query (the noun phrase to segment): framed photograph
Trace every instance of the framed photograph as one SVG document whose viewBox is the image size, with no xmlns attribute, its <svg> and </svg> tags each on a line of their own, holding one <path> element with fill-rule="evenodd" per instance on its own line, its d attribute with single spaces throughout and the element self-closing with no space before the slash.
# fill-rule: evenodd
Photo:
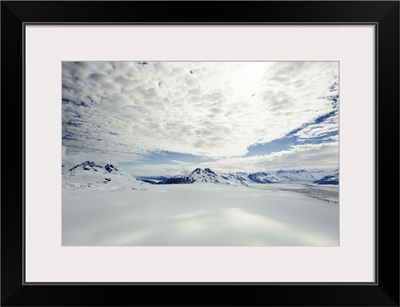
<svg viewBox="0 0 400 307">
<path fill-rule="evenodd" d="M 179 305 L 302 306 L 399 306 L 399 1 L 330 2 L 326 1 L 270 2 L 105 2 L 6 2 L 1 2 L 2 48 L 2 107 L 1 304 L 5 306 L 160 306 Z"/>
</svg>

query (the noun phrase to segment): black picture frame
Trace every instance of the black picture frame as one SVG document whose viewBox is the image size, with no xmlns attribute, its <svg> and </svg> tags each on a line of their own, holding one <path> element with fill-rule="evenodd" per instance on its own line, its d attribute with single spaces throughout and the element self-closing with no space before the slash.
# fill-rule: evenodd
<svg viewBox="0 0 400 307">
<path fill-rule="evenodd" d="M 165 2 L 101 1 L 97 2 L 59 1 L 2 1 L 1 6 L 1 212 L 1 306 L 8 306 L 212 306 L 399 306 L 399 1 L 306 1 L 206 2 Z M 278 283 L 182 283 L 110 284 L 106 283 L 88 284 L 25 284 L 24 279 L 24 256 L 23 215 L 25 183 L 24 178 L 25 163 L 24 148 L 25 136 L 24 123 L 24 27 L 28 23 L 58 24 L 83 23 L 96 24 L 107 23 L 222 24 L 375 24 L 376 34 L 376 183 L 376 283 L 341 283 L 294 284 Z"/>
</svg>

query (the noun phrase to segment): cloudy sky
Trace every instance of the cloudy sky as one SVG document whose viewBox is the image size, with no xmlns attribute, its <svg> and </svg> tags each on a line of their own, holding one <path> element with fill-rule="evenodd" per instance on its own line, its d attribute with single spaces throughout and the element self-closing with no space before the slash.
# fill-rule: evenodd
<svg viewBox="0 0 400 307">
<path fill-rule="evenodd" d="M 112 163 L 137 176 L 174 174 L 199 167 L 208 167 L 217 171 L 253 171 L 284 169 L 303 169 L 334 168 L 338 166 L 338 118 L 339 62 L 62 62 L 62 126 L 63 164 L 81 163 L 86 160 L 93 160 L 98 163 Z"/>
</svg>

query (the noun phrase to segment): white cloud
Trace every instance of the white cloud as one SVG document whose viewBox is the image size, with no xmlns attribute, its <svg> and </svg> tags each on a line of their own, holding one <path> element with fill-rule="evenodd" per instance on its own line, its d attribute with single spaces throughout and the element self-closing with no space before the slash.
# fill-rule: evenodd
<svg viewBox="0 0 400 307">
<path fill-rule="evenodd" d="M 265 155 L 261 155 L 249 157 L 237 157 L 220 159 L 216 161 L 193 164 L 135 164 L 124 168 L 133 175 L 143 176 L 162 175 L 175 175 L 185 171 L 190 171 L 197 167 L 205 168 L 208 167 L 215 171 L 222 172 L 237 172 L 241 171 L 248 172 L 269 171 L 285 169 L 332 169 L 338 167 L 339 161 L 339 147 L 337 142 L 330 143 L 298 145 L 286 150 Z"/>
<path fill-rule="evenodd" d="M 193 171 L 195 168 L 195 166 L 186 165 L 178 164 L 170 164 L 164 163 L 166 164 L 140 164 L 126 165 L 118 166 L 118 169 L 131 174 L 135 176 L 173 176 L 178 175 L 182 173 L 186 173 L 188 171 Z"/>
<path fill-rule="evenodd" d="M 322 137 L 328 134 L 333 132 L 337 132 L 339 128 L 338 121 L 338 114 L 335 114 L 327 119 L 320 123 L 311 124 L 306 127 L 295 134 L 295 136 L 296 136 L 302 139 L 306 139 L 313 138 Z"/>
<path fill-rule="evenodd" d="M 190 166 L 194 164 L 190 162 L 188 162 L 177 160 L 170 160 L 170 161 L 179 165 L 185 165 Z"/>
<path fill-rule="evenodd" d="M 213 63 L 191 62 L 150 62 L 146 65 L 130 62 L 63 62 L 63 144 L 67 149 L 67 153 L 79 152 L 80 155 L 108 157 L 121 161 L 133 161 L 139 159 L 148 152 L 167 151 L 186 153 L 214 158 L 231 158 L 245 155 L 249 146 L 258 143 L 265 143 L 284 136 L 289 132 L 333 110 L 331 102 L 320 97 L 336 94 L 329 91 L 329 87 L 337 80 L 338 70 L 338 62 L 263 62 L 235 63 L 223 62 Z M 303 131 L 301 137 L 308 137 L 316 133 L 317 126 L 307 132 Z"/>
<path fill-rule="evenodd" d="M 238 171 L 255 172 L 265 170 L 294 169 L 325 169 L 337 167 L 339 162 L 339 147 L 337 142 L 333 142 L 329 143 L 298 145 L 286 150 L 265 155 L 261 155 L 249 157 L 239 157 L 224 159 L 210 163 L 204 163 L 200 166 L 209 167 L 218 171 Z"/>
</svg>

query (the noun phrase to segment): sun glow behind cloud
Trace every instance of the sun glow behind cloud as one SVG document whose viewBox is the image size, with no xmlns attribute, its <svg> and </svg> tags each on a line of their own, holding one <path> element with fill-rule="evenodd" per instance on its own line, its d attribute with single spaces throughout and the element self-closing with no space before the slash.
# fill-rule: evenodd
<svg viewBox="0 0 400 307">
<path fill-rule="evenodd" d="M 229 164 L 236 170 L 248 170 L 256 167 L 269 168 L 259 161 L 267 161 L 271 168 L 278 159 L 277 153 L 268 153 L 269 158 L 257 159 L 245 158 L 252 146 L 267 144 L 275 140 L 296 137 L 296 142 L 289 148 L 281 147 L 282 152 L 296 152 L 296 148 L 303 145 L 316 146 L 322 142 L 322 137 L 331 138 L 331 148 L 317 147 L 319 151 L 328 150 L 327 155 L 313 162 L 318 168 L 337 163 L 338 105 L 328 97 L 338 97 L 338 62 L 207 62 L 63 62 L 63 145 L 65 149 L 64 161 L 86 159 L 119 162 L 133 162 L 131 169 L 150 169 L 152 164 L 165 165 L 153 162 L 162 155 L 166 155 L 165 164 L 172 169 L 185 167 L 172 153 L 192 156 L 194 165 L 205 163 L 216 168 L 229 168 Z M 275 165 L 296 165 L 287 154 L 288 162 Z M 315 122 L 319 118 L 323 118 L 322 122 Z M 191 161 L 181 161 L 190 165 Z M 292 131 L 298 131 L 290 136 Z"/>
</svg>

